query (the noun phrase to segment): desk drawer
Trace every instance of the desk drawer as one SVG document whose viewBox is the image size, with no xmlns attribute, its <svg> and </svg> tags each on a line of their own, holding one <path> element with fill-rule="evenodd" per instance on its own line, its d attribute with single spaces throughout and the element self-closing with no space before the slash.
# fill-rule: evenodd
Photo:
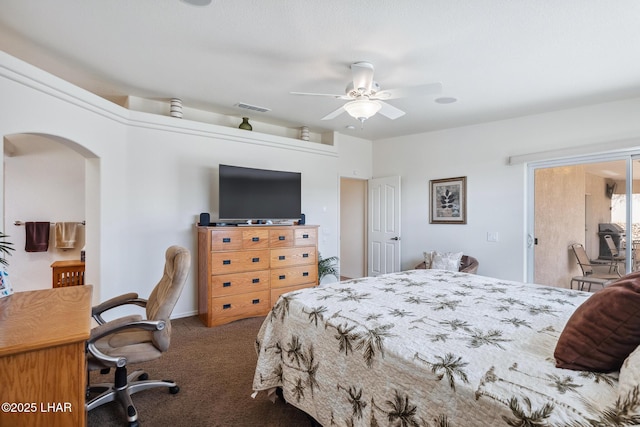
<svg viewBox="0 0 640 427">
<path fill-rule="evenodd" d="M 243 241 L 243 234 L 241 230 L 233 229 L 235 230 L 211 230 L 211 250 L 216 251 L 237 250 L 242 249 Z"/>
<path fill-rule="evenodd" d="M 297 248 L 272 249 L 271 252 L 270 262 L 271 268 L 278 268 L 310 264 L 317 264 L 317 249 L 314 247 L 303 247 Z"/>
<path fill-rule="evenodd" d="M 269 230 L 269 239 L 271 248 L 275 248 L 292 247 L 294 243 L 294 236 L 293 229 L 277 229 L 275 230 Z"/>
<path fill-rule="evenodd" d="M 275 305 L 281 295 L 290 292 L 301 289 L 314 287 L 316 283 L 312 284 L 306 283 L 308 284 L 304 284 L 272 289 L 271 292 L 271 305 Z"/>
<path fill-rule="evenodd" d="M 270 270 L 261 270 L 259 271 L 228 274 L 212 276 L 211 281 L 211 296 L 216 297 L 230 295 L 267 290 L 269 289 Z"/>
<path fill-rule="evenodd" d="M 317 228 L 296 228 L 294 232 L 294 242 L 295 246 L 316 245 L 317 243 Z"/>
<path fill-rule="evenodd" d="M 262 316 L 266 315 L 270 309 L 270 291 L 266 290 L 264 291 L 247 293 L 243 294 L 212 298 L 211 311 L 212 326 L 223 324 L 231 321 L 249 317 Z"/>
<path fill-rule="evenodd" d="M 269 262 L 270 250 L 265 250 L 240 251 L 224 252 L 211 252 L 211 271 L 213 275 L 225 274 L 250 271 L 269 269 Z"/>
<path fill-rule="evenodd" d="M 262 229 L 253 229 L 250 227 L 247 229 L 243 230 L 242 235 L 243 245 L 243 249 L 265 249 L 269 247 L 269 231 Z"/>
<path fill-rule="evenodd" d="M 314 286 L 317 282 L 317 264 L 306 264 L 308 265 L 271 270 L 271 277 L 270 281 L 271 285 L 271 289 L 280 288 L 299 284 L 312 283 Z"/>
</svg>

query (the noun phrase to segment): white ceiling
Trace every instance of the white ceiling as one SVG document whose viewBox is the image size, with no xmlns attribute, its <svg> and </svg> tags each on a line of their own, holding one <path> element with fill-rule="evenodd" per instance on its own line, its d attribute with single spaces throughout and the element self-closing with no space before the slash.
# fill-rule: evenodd
<svg viewBox="0 0 640 427">
<path fill-rule="evenodd" d="M 185 106 L 241 117 L 248 113 L 234 106 L 239 102 L 270 108 L 267 113 L 248 112 L 253 120 L 295 127 L 306 125 L 316 132 L 333 130 L 373 140 L 507 118 L 546 111 L 640 96 L 640 1 L 634 0 L 407 0 L 213 0 L 209 6 L 197 7 L 178 0 L 1 0 L 0 5 L 0 47 L 8 53 L 108 99 L 130 95 L 149 99 L 181 98 Z M 363 128 L 345 113 L 331 121 L 319 120 L 345 102 L 338 99 L 290 95 L 291 91 L 342 94 L 350 78 L 350 63 L 367 60 L 375 65 L 375 79 L 384 90 L 441 81 L 442 94 L 387 101 L 407 114 L 393 122 L 380 114 L 366 121 Z M 433 101 L 439 96 L 458 98 L 454 104 L 439 104 Z"/>
</svg>

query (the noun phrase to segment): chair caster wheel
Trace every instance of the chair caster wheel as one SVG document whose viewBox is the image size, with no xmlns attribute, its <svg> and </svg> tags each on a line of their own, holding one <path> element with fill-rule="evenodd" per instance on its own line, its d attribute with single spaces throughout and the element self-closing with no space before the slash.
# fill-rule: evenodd
<svg viewBox="0 0 640 427">
<path fill-rule="evenodd" d="M 138 378 L 138 380 L 140 380 L 145 381 L 143 380 L 148 380 L 149 377 L 147 373 L 145 373 L 141 374 Z"/>
<path fill-rule="evenodd" d="M 177 394 L 180 390 L 179 386 L 172 386 L 174 387 L 169 387 L 169 392 L 172 394 Z"/>
</svg>

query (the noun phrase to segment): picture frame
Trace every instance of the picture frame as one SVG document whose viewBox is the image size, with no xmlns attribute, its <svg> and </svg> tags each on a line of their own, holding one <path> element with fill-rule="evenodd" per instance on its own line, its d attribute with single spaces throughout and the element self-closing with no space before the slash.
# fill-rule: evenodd
<svg viewBox="0 0 640 427">
<path fill-rule="evenodd" d="M 467 213 L 466 198 L 467 194 L 466 187 L 466 176 L 451 178 L 430 180 L 430 211 L 429 218 L 431 224 L 466 224 L 467 220 Z"/>
</svg>

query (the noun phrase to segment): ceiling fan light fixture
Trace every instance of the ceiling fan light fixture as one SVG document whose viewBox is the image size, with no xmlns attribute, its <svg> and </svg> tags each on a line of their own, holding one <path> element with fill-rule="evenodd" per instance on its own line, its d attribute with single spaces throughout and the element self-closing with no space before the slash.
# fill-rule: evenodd
<svg viewBox="0 0 640 427">
<path fill-rule="evenodd" d="M 383 106 L 378 102 L 366 99 L 360 99 L 346 103 L 343 107 L 347 112 L 351 116 L 362 122 L 366 120 L 376 114 Z"/>
</svg>

